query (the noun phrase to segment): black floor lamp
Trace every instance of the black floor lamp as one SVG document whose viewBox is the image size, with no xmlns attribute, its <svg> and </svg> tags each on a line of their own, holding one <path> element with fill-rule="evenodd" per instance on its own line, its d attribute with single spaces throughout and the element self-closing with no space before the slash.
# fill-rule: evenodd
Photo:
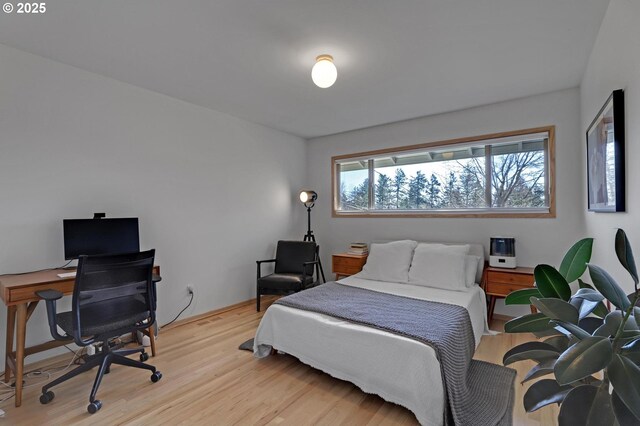
<svg viewBox="0 0 640 426">
<path fill-rule="evenodd" d="M 303 241 L 309 241 L 316 242 L 315 237 L 311 228 L 311 210 L 314 206 L 317 199 L 317 192 L 310 190 L 302 190 L 299 195 L 300 200 L 304 205 L 307 209 L 308 221 L 308 228 L 307 232 L 304 237 Z M 322 276 L 323 282 L 326 282 L 325 276 L 323 270 L 319 253 L 319 245 L 317 245 L 316 250 L 316 254 L 318 262 L 316 266 L 316 276 Z"/>
</svg>

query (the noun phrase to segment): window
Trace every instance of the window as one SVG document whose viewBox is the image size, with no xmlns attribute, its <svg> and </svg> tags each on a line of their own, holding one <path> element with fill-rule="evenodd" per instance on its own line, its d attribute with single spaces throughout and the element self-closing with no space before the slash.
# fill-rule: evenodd
<svg viewBox="0 0 640 426">
<path fill-rule="evenodd" d="M 334 187 L 334 216 L 421 216 L 476 217 L 555 217 L 554 182 L 554 126 L 404 147 L 335 157 L 332 159 Z"/>
</svg>

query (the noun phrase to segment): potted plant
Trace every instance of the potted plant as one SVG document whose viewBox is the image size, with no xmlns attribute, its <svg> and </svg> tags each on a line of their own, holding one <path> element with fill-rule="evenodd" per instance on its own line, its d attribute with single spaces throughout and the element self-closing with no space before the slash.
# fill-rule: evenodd
<svg viewBox="0 0 640 426">
<path fill-rule="evenodd" d="M 503 364 L 508 365 L 521 360 L 532 360 L 537 363 L 526 375 L 522 383 L 544 377 L 532 384 L 525 394 L 523 400 L 526 411 L 530 413 L 554 402 L 561 406 L 558 418 L 559 425 L 640 425 L 640 307 L 635 306 L 639 301 L 638 275 L 631 247 L 624 230 L 618 229 L 615 239 L 615 251 L 620 262 L 634 281 L 635 292 L 628 296 L 610 275 L 602 268 L 589 263 L 592 251 L 593 239 L 587 238 L 576 243 L 565 255 L 558 271 L 550 265 L 538 265 L 534 271 L 536 288 L 512 292 L 504 302 L 508 304 L 533 304 L 540 312 L 519 317 L 505 323 L 505 333 L 531 332 L 543 340 L 529 342 L 516 346 L 504 355 Z M 587 267 L 593 284 L 589 285 L 580 279 Z M 614 309 L 610 311 L 605 304 L 607 300 Z"/>
</svg>

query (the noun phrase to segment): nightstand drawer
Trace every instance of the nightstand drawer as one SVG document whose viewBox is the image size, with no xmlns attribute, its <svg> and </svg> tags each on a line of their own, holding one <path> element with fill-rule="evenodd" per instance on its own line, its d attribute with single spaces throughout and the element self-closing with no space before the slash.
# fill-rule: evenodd
<svg viewBox="0 0 640 426">
<path fill-rule="evenodd" d="M 483 288 L 488 296 L 489 301 L 488 314 L 488 320 L 491 322 L 496 302 L 496 298 L 504 298 L 512 292 L 518 290 L 530 288 L 534 288 L 534 269 L 526 267 L 518 267 L 514 269 L 505 269 L 489 267 L 485 269 L 484 284 Z M 536 313 L 535 308 L 531 305 L 531 312 Z"/>
<path fill-rule="evenodd" d="M 488 271 L 487 281 L 490 283 L 494 283 L 513 284 L 521 286 L 529 287 L 533 287 L 534 280 L 533 275 L 527 274 L 520 274 L 509 272 Z"/>
<path fill-rule="evenodd" d="M 520 285 L 513 283 L 506 283 L 494 282 L 488 281 L 485 292 L 490 295 L 505 296 L 516 290 L 524 289 L 533 287 L 530 285 Z"/>
<path fill-rule="evenodd" d="M 338 256 L 334 255 L 333 258 L 333 266 L 340 267 L 362 267 L 366 262 L 366 258 L 355 258 Z"/>
<path fill-rule="evenodd" d="M 346 254 L 336 254 L 332 256 L 332 269 L 334 273 L 340 276 L 347 276 L 355 274 L 361 271 L 363 266 L 366 262 L 367 256 L 362 256 Z"/>
<path fill-rule="evenodd" d="M 343 275 L 352 275 L 356 274 L 360 272 L 362 268 L 353 266 L 342 266 L 338 267 L 334 266 L 332 271 L 336 274 Z"/>
</svg>

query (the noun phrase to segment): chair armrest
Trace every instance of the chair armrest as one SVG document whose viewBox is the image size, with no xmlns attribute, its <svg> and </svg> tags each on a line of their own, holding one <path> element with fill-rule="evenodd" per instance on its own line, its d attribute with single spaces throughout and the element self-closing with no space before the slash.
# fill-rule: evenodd
<svg viewBox="0 0 640 426">
<path fill-rule="evenodd" d="M 305 275 L 308 275 L 313 276 L 313 268 L 311 269 L 311 273 L 309 274 L 306 273 L 307 269 L 310 265 L 316 265 L 320 262 L 317 260 L 315 260 L 313 261 L 304 262 L 303 265 L 303 270 Z"/>
<path fill-rule="evenodd" d="M 57 300 L 63 297 L 63 293 L 56 290 L 48 289 L 46 290 L 37 291 L 36 294 L 40 297 L 45 300 L 46 304 L 47 316 L 50 330 L 52 337 L 56 340 L 68 341 L 73 337 L 66 335 L 60 335 L 57 329 L 56 314 L 56 300 Z"/>
<path fill-rule="evenodd" d="M 47 301 L 54 301 L 59 299 L 63 297 L 64 296 L 62 292 L 56 290 L 48 289 L 46 290 L 41 290 L 36 292 L 36 296 L 37 295 L 41 298 Z"/>
<path fill-rule="evenodd" d="M 261 275 L 261 264 L 264 263 L 271 263 L 276 262 L 276 259 L 269 259 L 265 260 L 260 260 L 256 261 L 257 267 L 257 280 L 260 279 Z"/>
</svg>

